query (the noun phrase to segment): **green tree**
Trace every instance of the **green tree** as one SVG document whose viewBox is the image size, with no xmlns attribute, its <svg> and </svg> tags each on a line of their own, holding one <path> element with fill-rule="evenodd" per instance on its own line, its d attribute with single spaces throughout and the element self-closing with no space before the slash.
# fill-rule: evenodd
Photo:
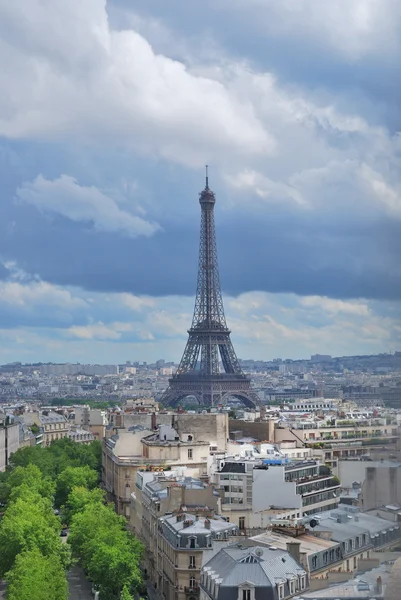
<svg viewBox="0 0 401 600">
<path fill-rule="evenodd" d="M 91 504 L 97 505 L 104 502 L 105 496 L 105 492 L 99 488 L 95 488 L 91 490 L 81 486 L 82 487 L 76 487 L 72 489 L 63 508 L 63 513 L 67 524 L 70 524 L 73 516 L 84 511 L 87 506 Z"/>
<path fill-rule="evenodd" d="M 89 504 L 82 512 L 73 516 L 70 531 L 69 539 L 74 555 L 78 557 L 81 563 L 87 571 L 91 580 L 99 587 L 101 598 L 111 598 L 118 597 L 125 585 L 132 589 L 137 589 L 141 582 L 139 563 L 142 556 L 142 546 L 139 541 L 126 530 L 126 524 L 124 518 L 116 515 L 112 507 L 101 504 Z"/>
<path fill-rule="evenodd" d="M 39 426 L 35 423 L 34 422 L 31 426 L 31 432 L 35 435 L 37 435 L 38 434 L 40 430 Z"/>
<path fill-rule="evenodd" d="M 65 568 L 70 564 L 70 551 L 68 545 L 62 543 L 59 536 L 60 528 L 60 519 L 53 514 L 49 500 L 34 492 L 28 490 L 24 497 L 20 497 L 11 503 L 5 512 L 0 524 L 0 578 L 12 568 L 17 557 L 20 553 L 38 548 L 43 556 L 52 557 L 59 560 Z"/>
<path fill-rule="evenodd" d="M 43 476 L 41 470 L 34 464 L 30 464 L 25 467 L 16 467 L 9 475 L 6 482 L 9 489 L 9 499 L 12 500 L 17 498 L 21 493 L 20 488 L 28 489 L 32 492 L 36 492 L 41 496 L 50 499 L 54 496 L 55 486 L 51 478 L 47 476 Z"/>
<path fill-rule="evenodd" d="M 13 568 L 7 573 L 6 578 L 8 582 L 7 596 L 7 600 L 67 600 L 67 584 L 64 569 L 60 562 L 53 557 L 44 557 L 36 547 L 17 556 Z"/>
<path fill-rule="evenodd" d="M 131 594 L 127 585 L 124 585 L 124 586 L 121 593 L 120 600 L 133 600 L 133 596 Z"/>
<path fill-rule="evenodd" d="M 63 471 L 60 474 L 57 478 L 56 483 L 55 504 L 58 508 L 65 504 L 71 491 L 76 487 L 86 487 L 87 489 L 91 489 L 95 488 L 98 482 L 98 475 L 96 471 L 86 466 L 80 467 L 68 467 Z"/>
</svg>

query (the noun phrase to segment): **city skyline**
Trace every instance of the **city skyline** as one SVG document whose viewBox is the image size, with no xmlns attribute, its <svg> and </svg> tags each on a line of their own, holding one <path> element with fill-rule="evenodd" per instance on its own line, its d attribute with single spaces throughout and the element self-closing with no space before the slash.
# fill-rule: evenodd
<svg viewBox="0 0 401 600">
<path fill-rule="evenodd" d="M 216 213 L 221 281 L 226 313 L 237 354 L 245 359 L 306 358 L 318 352 L 338 356 L 391 352 L 401 348 L 399 256 L 401 252 L 400 84 L 397 58 L 400 53 L 401 6 L 392 0 L 370 2 L 337 0 L 328 11 L 310 0 L 273 2 L 221 0 L 187 8 L 174 0 L 166 7 L 161 0 L 146 5 L 136 0 L 100 0 L 41 3 L 37 0 L 17 0 L 0 9 L 0 47 L 7 58 L 0 70 L 2 88 L 8 90 L 0 105 L 0 181 L 2 188 L 0 231 L 0 362 L 34 361 L 118 363 L 137 356 L 150 363 L 165 355 L 178 363 L 190 325 L 195 291 L 199 225 L 197 196 L 206 162 L 219 201 Z"/>
</svg>

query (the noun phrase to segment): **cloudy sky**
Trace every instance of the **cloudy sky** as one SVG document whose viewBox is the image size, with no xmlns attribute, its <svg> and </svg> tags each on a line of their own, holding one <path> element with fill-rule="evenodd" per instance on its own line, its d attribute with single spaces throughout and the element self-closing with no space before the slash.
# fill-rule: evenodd
<svg viewBox="0 0 401 600">
<path fill-rule="evenodd" d="M 397 0 L 209 0 L 198 2 L 173 0 L 14 0 L 0 5 L 0 360 L 108 362 L 181 358 L 191 317 L 195 287 L 199 226 L 198 192 L 202 189 L 204 165 L 209 163 L 211 186 L 217 195 L 216 214 L 220 268 L 227 318 L 238 355 L 243 358 L 306 357 L 315 352 L 337 355 L 401 351 L 401 34 L 401 3 Z"/>
</svg>

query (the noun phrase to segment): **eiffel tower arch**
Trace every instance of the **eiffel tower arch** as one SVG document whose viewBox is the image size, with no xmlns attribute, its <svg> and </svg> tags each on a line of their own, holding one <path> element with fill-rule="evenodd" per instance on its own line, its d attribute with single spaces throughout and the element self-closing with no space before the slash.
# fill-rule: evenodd
<svg viewBox="0 0 401 600">
<path fill-rule="evenodd" d="M 250 378 L 245 375 L 240 365 L 230 338 L 230 331 L 227 326 L 223 306 L 218 265 L 214 218 L 215 195 L 209 187 L 207 170 L 206 172 L 206 186 L 200 194 L 201 222 L 197 286 L 193 319 L 188 333 L 189 337 L 177 371 L 169 381 L 169 385 L 160 400 L 164 405 L 175 407 L 186 397 L 194 395 L 200 406 L 209 407 L 226 402 L 228 398 L 233 397 L 241 400 L 246 406 L 254 408 L 260 401 L 252 388 Z"/>
</svg>

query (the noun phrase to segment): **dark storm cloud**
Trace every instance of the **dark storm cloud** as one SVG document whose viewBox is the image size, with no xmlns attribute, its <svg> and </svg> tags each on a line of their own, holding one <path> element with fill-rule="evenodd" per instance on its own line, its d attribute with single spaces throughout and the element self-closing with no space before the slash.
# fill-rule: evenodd
<svg viewBox="0 0 401 600">
<path fill-rule="evenodd" d="M 399 221 L 381 218 L 374 221 L 362 215 L 357 219 L 340 211 L 333 214 L 303 212 L 299 209 L 270 207 L 258 213 L 246 210 L 246 193 L 243 205 L 237 209 L 228 211 L 217 195 L 216 221 L 222 285 L 225 292 L 232 295 L 254 290 L 274 292 L 292 292 L 303 295 L 325 295 L 338 298 L 364 297 L 378 299 L 401 299 L 398 258 L 401 254 L 401 229 Z M 2 208 L 4 218 L 1 225 L 0 254 L 17 263 L 19 267 L 47 281 L 65 286 L 79 286 L 88 290 L 114 292 L 127 292 L 158 296 L 195 294 L 200 211 L 197 199 L 195 177 L 181 189 L 175 176 L 171 182 L 167 178 L 157 194 L 163 193 L 165 198 L 174 197 L 171 213 L 160 220 L 162 230 L 147 238 L 132 239 L 118 234 L 94 232 L 88 223 L 75 223 L 60 216 L 49 217 L 30 206 L 8 199 L 8 204 Z M 7 221 L 15 222 L 12 230 L 7 230 Z M 247 204 L 253 205 L 250 196 Z"/>
</svg>

